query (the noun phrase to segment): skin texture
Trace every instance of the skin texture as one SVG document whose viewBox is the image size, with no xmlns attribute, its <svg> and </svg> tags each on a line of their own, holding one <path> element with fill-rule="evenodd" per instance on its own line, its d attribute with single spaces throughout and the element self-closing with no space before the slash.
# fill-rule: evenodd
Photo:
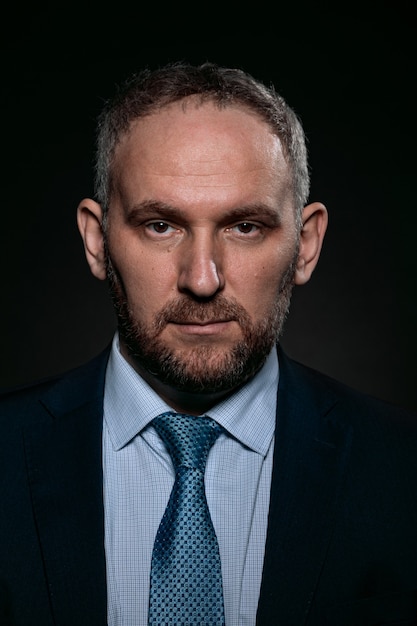
<svg viewBox="0 0 417 626">
<path fill-rule="evenodd" d="M 304 207 L 302 232 L 297 230 L 289 170 L 278 139 L 264 122 L 250 111 L 234 105 L 220 110 L 209 102 L 197 106 L 191 97 L 186 102 L 174 103 L 134 123 L 117 146 L 113 162 L 111 199 L 105 234 L 102 227 L 102 208 L 94 201 L 86 197 L 78 206 L 78 222 L 91 272 L 100 280 L 109 279 L 121 329 L 121 349 L 124 356 L 159 394 L 175 409 L 195 414 L 204 412 L 243 383 L 259 369 L 280 333 L 288 308 L 293 284 L 301 285 L 308 281 L 317 263 L 327 224 L 327 211 L 320 202 Z M 148 349 L 150 359 L 140 357 Z"/>
</svg>

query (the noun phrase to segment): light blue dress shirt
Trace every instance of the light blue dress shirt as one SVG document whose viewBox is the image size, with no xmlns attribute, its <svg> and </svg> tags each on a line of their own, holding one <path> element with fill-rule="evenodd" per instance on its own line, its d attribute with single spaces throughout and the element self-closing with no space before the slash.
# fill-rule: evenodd
<svg viewBox="0 0 417 626">
<path fill-rule="evenodd" d="M 150 423 L 156 415 L 171 409 L 134 370 L 119 353 L 117 333 L 114 338 L 106 375 L 104 403 L 103 454 L 104 486 L 105 535 L 108 594 L 108 626 L 147 626 L 150 566 L 154 539 L 174 482 L 174 474 L 171 459 L 163 443 Z M 207 498 L 220 549 L 227 626 L 254 626 L 262 573 L 268 513 L 275 425 L 277 388 L 279 371 L 276 350 L 272 350 L 262 370 L 250 382 L 231 397 L 214 407 L 208 414 L 226 429 L 227 433 L 220 436 L 212 448 L 207 462 L 205 479 Z"/>
</svg>

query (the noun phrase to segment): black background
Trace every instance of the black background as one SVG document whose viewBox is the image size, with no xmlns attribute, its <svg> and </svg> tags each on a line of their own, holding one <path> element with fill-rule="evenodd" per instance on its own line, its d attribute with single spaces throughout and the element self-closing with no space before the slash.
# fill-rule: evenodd
<svg viewBox="0 0 417 626">
<path fill-rule="evenodd" d="M 415 350 L 417 346 L 415 121 L 415 26 L 409 3 L 365 5 L 294 4 L 292 8 L 277 6 L 196 5 L 193 9 L 155 7 L 153 16 L 134 5 L 112 5 L 108 15 L 103 4 L 87 21 L 84 11 L 62 4 L 56 9 L 16 9 L 14 15 L 3 21 L 1 45 L 2 82 L 0 91 L 2 172 L 1 193 L 1 267 L 2 271 L 0 387 L 8 387 L 58 373 L 85 361 L 108 343 L 115 327 L 106 285 L 90 276 L 74 217 L 79 200 L 92 194 L 92 167 L 95 119 L 103 100 L 113 92 L 114 84 L 137 69 L 179 59 L 197 62 L 208 60 L 244 68 L 266 82 L 272 82 L 301 116 L 308 139 L 312 174 L 311 200 L 321 200 L 329 210 L 329 226 L 320 262 L 309 284 L 296 288 L 282 343 L 291 356 L 355 387 L 392 402 L 417 409 Z"/>
</svg>

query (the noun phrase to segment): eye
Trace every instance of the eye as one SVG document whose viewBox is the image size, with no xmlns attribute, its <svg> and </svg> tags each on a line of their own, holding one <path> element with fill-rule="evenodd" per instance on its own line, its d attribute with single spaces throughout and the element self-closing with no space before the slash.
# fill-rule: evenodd
<svg viewBox="0 0 417 626">
<path fill-rule="evenodd" d="M 154 233 L 159 234 L 165 234 L 174 231 L 175 229 L 164 221 L 158 221 L 154 222 L 150 222 L 145 226 Z"/>
<path fill-rule="evenodd" d="M 250 222 L 242 222 L 228 228 L 229 231 L 237 235 L 253 235 L 251 236 L 259 235 L 261 228 L 260 226 L 254 223 Z"/>
<path fill-rule="evenodd" d="M 255 231 L 258 227 L 255 224 L 247 222 L 243 222 L 243 223 L 238 224 L 233 228 L 235 228 L 240 232 L 244 234 L 248 234 Z"/>
</svg>

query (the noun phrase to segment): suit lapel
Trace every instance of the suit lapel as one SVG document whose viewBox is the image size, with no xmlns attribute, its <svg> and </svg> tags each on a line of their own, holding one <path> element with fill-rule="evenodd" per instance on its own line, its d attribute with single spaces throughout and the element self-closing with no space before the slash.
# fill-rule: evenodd
<svg viewBox="0 0 417 626">
<path fill-rule="evenodd" d="M 278 409 L 270 508 L 263 577 L 257 623 L 263 626 L 267 625 L 290 624 L 294 626 L 305 624 L 323 563 L 331 534 L 339 489 L 344 476 L 345 466 L 351 439 L 350 430 L 335 418 L 337 411 L 337 401 L 325 388 L 321 392 L 314 374 L 290 361 L 280 352 L 280 384 L 278 396 Z"/>
<path fill-rule="evenodd" d="M 87 623 L 91 626 L 103 626 L 107 623 L 104 539 L 104 514 L 103 509 L 101 440 L 104 375 L 108 352 L 92 364 L 61 380 L 43 400 L 45 420 L 26 430 L 25 437 L 28 471 L 34 512 L 50 595 L 52 609 L 57 626 L 70 626 Z"/>
</svg>

